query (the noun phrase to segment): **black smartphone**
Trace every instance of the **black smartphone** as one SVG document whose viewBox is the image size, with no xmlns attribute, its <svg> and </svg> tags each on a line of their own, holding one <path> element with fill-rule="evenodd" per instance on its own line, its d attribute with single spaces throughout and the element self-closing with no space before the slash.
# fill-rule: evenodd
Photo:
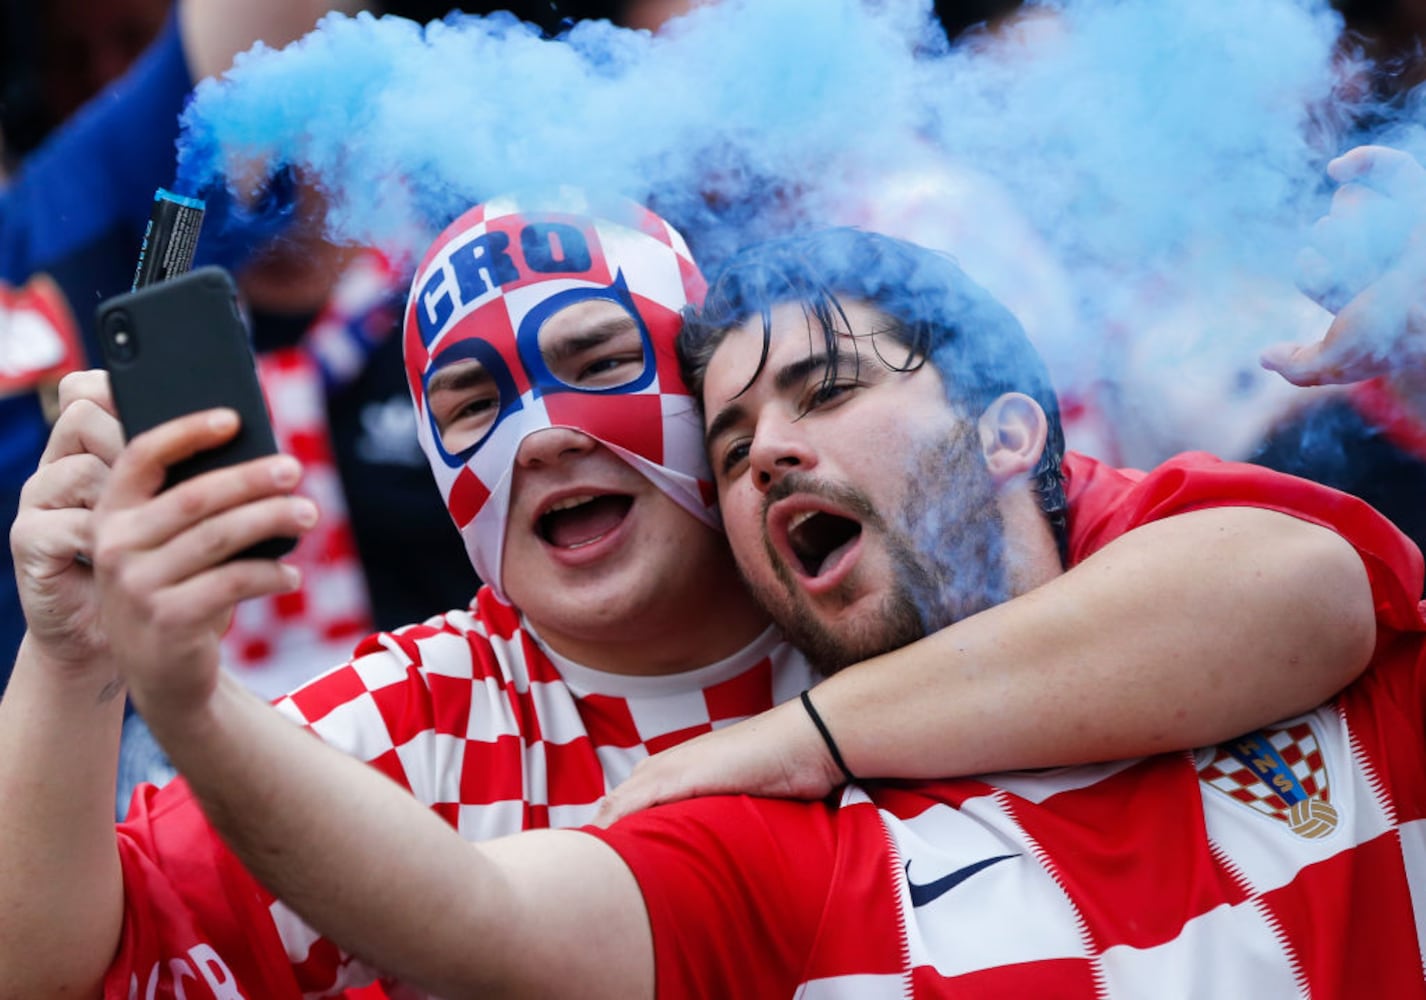
<svg viewBox="0 0 1426 1000">
<path fill-rule="evenodd" d="M 115 403 L 127 439 L 165 422 L 192 412 L 224 405 L 238 411 L 242 428 L 230 442 L 170 466 L 164 489 L 201 473 L 273 453 L 278 450 L 257 374 L 247 329 L 238 307 L 235 287 L 229 274 L 220 267 L 208 266 L 108 299 L 97 308 L 97 328 Z M 294 548 L 296 538 L 269 538 L 233 557 L 277 558 Z"/>
</svg>

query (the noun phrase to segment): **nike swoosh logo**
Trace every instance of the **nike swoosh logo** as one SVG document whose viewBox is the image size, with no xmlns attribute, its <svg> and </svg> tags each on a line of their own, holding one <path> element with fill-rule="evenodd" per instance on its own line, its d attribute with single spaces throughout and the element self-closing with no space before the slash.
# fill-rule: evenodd
<svg viewBox="0 0 1426 1000">
<path fill-rule="evenodd" d="M 911 879 L 909 872 L 911 861 L 907 861 L 905 866 L 908 886 L 913 907 L 917 908 L 927 905 L 979 872 L 1002 861 L 1019 856 L 1018 854 L 1008 854 L 982 860 L 959 869 L 926 884 L 918 884 Z"/>
</svg>

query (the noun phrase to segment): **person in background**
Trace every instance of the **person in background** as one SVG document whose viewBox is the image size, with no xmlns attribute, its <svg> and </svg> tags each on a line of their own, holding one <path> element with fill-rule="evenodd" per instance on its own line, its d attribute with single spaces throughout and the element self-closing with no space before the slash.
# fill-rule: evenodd
<svg viewBox="0 0 1426 1000">
<path fill-rule="evenodd" d="M 0 196 L 0 435 L 0 515 L 8 524 L 16 513 L 20 486 L 38 462 L 53 414 L 56 383 L 65 372 L 85 367 L 100 356 L 93 328 L 93 311 L 101 300 L 129 288 L 155 190 L 172 182 L 179 114 L 195 80 L 222 72 L 236 54 L 260 39 L 279 46 L 307 31 L 333 4 L 328 0 L 292 4 L 234 3 L 227 0 L 185 0 L 168 11 L 156 38 L 137 61 L 28 154 Z M 7 581 L 0 588 L 0 668 L 7 673 L 24 628 L 18 597 Z M 119 70 L 120 59 L 95 57 L 93 71 L 82 75 L 97 85 Z M 117 51 L 95 37 L 84 52 Z M 137 26 L 153 18 L 132 20 L 134 40 L 124 43 L 125 52 L 137 45 Z M 77 93 L 63 101 L 53 98 L 55 115 L 79 98 Z"/>
<path fill-rule="evenodd" d="M 244 604 L 225 637 L 225 660 L 261 695 L 276 698 L 346 656 L 355 641 L 375 627 L 395 627 L 440 608 L 467 604 L 480 584 L 462 557 L 417 447 L 399 364 L 399 316 L 411 262 L 392 261 L 369 249 L 334 246 L 322 237 L 316 189 L 299 181 L 290 186 L 291 220 L 278 238 L 224 231 L 222 211 L 210 211 L 199 255 L 234 266 L 277 436 L 284 449 L 303 458 L 305 475 L 298 489 L 317 501 L 324 517 L 293 557 L 306 581 L 298 592 Z M 82 109 L 29 157 L 0 202 L 0 294 L 0 474 L 10 518 L 17 508 L 20 485 L 39 459 L 59 377 L 100 357 L 93 329 L 94 305 L 128 287 L 155 189 L 172 183 L 179 112 L 195 81 L 220 71 L 258 37 L 278 46 L 305 32 L 333 3 L 235 6 L 220 0 L 186 0 L 159 22 L 159 35 L 132 70 Z M 144 781 L 165 782 L 173 773 L 136 716 L 126 718 L 116 809 L 122 818 L 132 789 Z M 7 677 L 24 626 L 18 601 L 6 573 L 0 591 L 0 672 Z M 417 570 L 408 558 L 416 548 L 431 553 Z M 119 72 L 118 60 L 105 60 L 106 74 Z"/>
<path fill-rule="evenodd" d="M 603 794 L 649 752 L 769 707 L 811 683 L 807 665 L 783 643 L 742 587 L 718 527 L 696 414 L 671 365 L 656 370 L 654 359 L 671 357 L 681 307 L 702 293 L 702 279 L 680 237 L 656 215 L 620 202 L 608 213 L 578 204 L 541 211 L 500 200 L 478 207 L 454 223 L 428 254 L 410 307 L 408 350 L 486 363 L 486 390 L 520 388 L 515 395 L 454 406 L 453 396 L 481 382 L 412 370 L 410 387 L 421 404 L 414 423 L 469 557 L 487 583 L 472 605 L 360 643 L 352 660 L 284 697 L 281 711 L 395 779 L 471 839 L 588 821 Z M 7 812 L 0 825 L 22 837 L 1 864 L 0 979 L 33 997 L 97 992 L 192 997 L 240 983 L 244 995 L 276 998 L 321 995 L 370 983 L 375 971 L 309 929 L 267 893 L 224 851 L 181 783 L 138 793 L 128 823 L 98 822 L 111 805 L 115 700 L 80 691 L 108 668 L 89 572 L 53 547 L 94 542 L 87 526 L 67 517 L 92 503 L 121 444 L 101 373 L 80 373 L 61 383 L 66 402 L 44 468 L 27 490 L 32 504 L 16 526 L 17 561 L 36 622 L 0 710 L 0 740 L 11 754 L 0 783 L 17 796 L 43 771 L 57 794 L 33 799 L 37 813 Z M 80 861 L 66 890 L 36 894 L 23 883 L 62 856 Z M 478 441 L 458 445 L 434 436 L 435 423 L 469 422 L 478 413 L 501 416 Z M 316 515 L 310 500 L 286 496 L 272 511 L 300 533 Z M 290 490 L 299 465 L 286 455 L 246 471 Z M 238 926 L 251 943 L 241 953 L 214 950 L 209 941 Z M 52 713 L 85 740 L 56 754 Z M 245 569 L 295 583 L 293 567 L 249 563 Z M 548 370 L 528 352 L 531 338 L 553 338 Z M 62 963 L 46 944 L 93 960 Z M 66 622 L 50 616 L 56 597 L 69 609 Z"/>
</svg>

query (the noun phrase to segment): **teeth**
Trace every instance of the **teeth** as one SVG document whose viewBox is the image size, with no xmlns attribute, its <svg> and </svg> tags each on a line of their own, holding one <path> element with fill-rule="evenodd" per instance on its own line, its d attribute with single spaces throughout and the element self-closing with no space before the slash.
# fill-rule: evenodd
<svg viewBox="0 0 1426 1000">
<path fill-rule="evenodd" d="M 563 499 L 554 503 L 548 508 L 547 513 L 552 513 L 579 506 L 592 501 L 595 499 L 595 495 L 580 495 Z"/>
<path fill-rule="evenodd" d="M 816 515 L 819 511 L 805 511 L 794 516 L 790 519 L 787 529 L 789 533 L 796 530 L 800 525 Z"/>
</svg>

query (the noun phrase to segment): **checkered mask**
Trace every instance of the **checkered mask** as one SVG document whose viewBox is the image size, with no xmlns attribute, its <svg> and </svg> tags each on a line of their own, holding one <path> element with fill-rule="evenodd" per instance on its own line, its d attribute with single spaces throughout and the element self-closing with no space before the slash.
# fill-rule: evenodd
<svg viewBox="0 0 1426 1000">
<path fill-rule="evenodd" d="M 437 238 L 415 274 L 405 317 L 404 346 L 408 380 L 417 413 L 419 438 L 476 571 L 503 598 L 500 570 L 516 454 L 526 436 L 550 426 L 576 429 L 599 441 L 699 520 L 720 529 L 699 415 L 678 373 L 674 349 L 682 307 L 700 302 L 706 286 L 681 236 L 653 212 L 627 201 L 593 205 L 584 195 L 564 190 L 558 198 L 532 210 L 511 199 L 495 199 L 466 213 Z M 564 309 L 591 300 L 605 300 L 632 315 L 644 357 L 616 384 L 589 388 L 560 368 L 558 345 L 549 344 L 546 321 Z M 478 360 L 498 390 L 498 410 L 478 441 L 453 454 L 443 446 L 428 404 L 427 386 L 433 373 L 457 361 Z"/>
</svg>

